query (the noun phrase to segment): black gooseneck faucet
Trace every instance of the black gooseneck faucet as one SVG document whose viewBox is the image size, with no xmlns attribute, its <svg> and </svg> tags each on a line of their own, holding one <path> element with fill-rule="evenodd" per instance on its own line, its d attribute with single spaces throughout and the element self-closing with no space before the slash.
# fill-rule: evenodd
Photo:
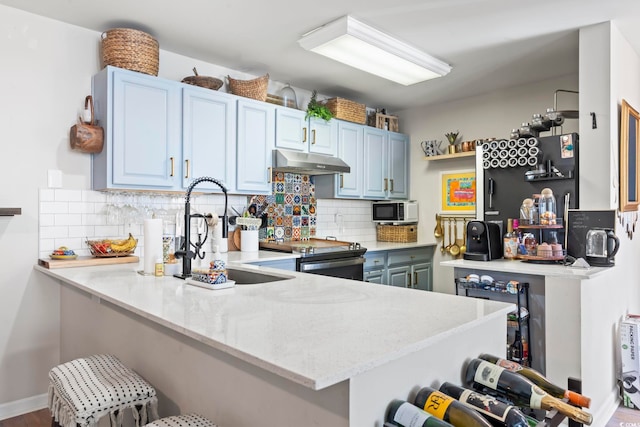
<svg viewBox="0 0 640 427">
<path fill-rule="evenodd" d="M 185 279 L 191 276 L 191 262 L 196 256 L 204 242 L 204 241 L 194 245 L 190 240 L 190 221 L 192 217 L 202 217 L 202 215 L 192 215 L 190 212 L 190 199 L 193 189 L 202 182 L 210 182 L 216 184 L 222 191 L 224 195 L 224 213 L 222 219 L 222 234 L 223 238 L 228 238 L 228 226 L 227 207 L 228 199 L 226 187 L 216 179 L 209 177 L 201 177 L 195 179 L 189 186 L 186 193 L 185 201 L 184 224 L 184 247 L 175 252 L 176 258 L 182 258 L 183 262 L 182 274 L 176 274 L 175 277 Z M 196 248 L 196 252 L 190 251 L 192 245 Z"/>
</svg>

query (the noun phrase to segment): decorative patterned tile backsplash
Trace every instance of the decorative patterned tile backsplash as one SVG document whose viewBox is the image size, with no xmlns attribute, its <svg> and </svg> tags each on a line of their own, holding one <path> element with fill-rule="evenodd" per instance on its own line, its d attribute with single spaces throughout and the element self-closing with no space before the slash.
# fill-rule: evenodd
<svg viewBox="0 0 640 427">
<path fill-rule="evenodd" d="M 306 240 L 317 235 L 317 203 L 315 197 L 315 189 L 308 175 L 279 172 L 273 172 L 273 194 L 268 196 L 255 196 L 255 203 L 264 207 L 263 211 L 267 212 L 268 216 L 266 229 L 260 229 L 260 238 L 263 239 Z"/>
</svg>

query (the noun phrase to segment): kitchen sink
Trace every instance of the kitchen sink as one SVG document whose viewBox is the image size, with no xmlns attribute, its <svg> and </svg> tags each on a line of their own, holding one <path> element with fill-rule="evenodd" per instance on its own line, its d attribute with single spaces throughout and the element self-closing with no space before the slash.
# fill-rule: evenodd
<svg viewBox="0 0 640 427">
<path fill-rule="evenodd" d="M 294 279 L 292 276 L 282 276 L 274 274 L 270 274 L 245 270 L 236 269 L 232 268 L 228 268 L 227 271 L 229 280 L 234 280 L 237 286 L 238 285 L 255 284 L 272 282 L 277 281 Z"/>
</svg>

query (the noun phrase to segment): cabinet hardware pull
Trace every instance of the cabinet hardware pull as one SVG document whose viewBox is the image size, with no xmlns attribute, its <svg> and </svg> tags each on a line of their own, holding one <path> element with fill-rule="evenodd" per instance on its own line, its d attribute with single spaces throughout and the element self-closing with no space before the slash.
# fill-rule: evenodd
<svg viewBox="0 0 640 427">
<path fill-rule="evenodd" d="M 408 279 L 408 287 L 410 288 L 414 287 L 412 285 L 411 278 L 411 274 L 409 273 L 407 273 Z"/>
<path fill-rule="evenodd" d="M 379 260 L 375 260 L 373 261 L 375 265 L 376 264 L 380 262 Z"/>
<path fill-rule="evenodd" d="M 174 175 L 174 157 L 170 157 L 170 176 L 173 177 Z"/>
<path fill-rule="evenodd" d="M 340 174 L 340 188 L 343 188 L 344 186 L 344 174 Z"/>
<path fill-rule="evenodd" d="M 394 190 L 394 179 L 390 179 L 390 186 L 391 184 L 390 191 L 393 192 Z"/>
<path fill-rule="evenodd" d="M 315 145 L 316 143 L 316 131 L 314 128 L 312 131 L 312 145 Z"/>
<path fill-rule="evenodd" d="M 415 259 L 415 257 L 416 256 L 412 255 L 411 254 L 410 259 Z"/>
<path fill-rule="evenodd" d="M 271 183 L 272 181 L 272 167 L 268 167 L 267 170 L 268 168 L 268 181 L 266 182 Z"/>
<path fill-rule="evenodd" d="M 186 168 L 185 179 L 188 179 L 189 177 L 189 161 L 187 158 L 185 161 Z"/>
<path fill-rule="evenodd" d="M 388 189 L 388 179 L 386 178 L 384 178 L 384 191 L 387 191 Z"/>
<path fill-rule="evenodd" d="M 307 128 L 305 127 L 303 127 L 303 138 L 302 142 L 304 143 L 307 142 Z"/>
<path fill-rule="evenodd" d="M 417 272 L 414 272 L 414 286 L 417 287 L 418 283 L 418 277 Z"/>
</svg>

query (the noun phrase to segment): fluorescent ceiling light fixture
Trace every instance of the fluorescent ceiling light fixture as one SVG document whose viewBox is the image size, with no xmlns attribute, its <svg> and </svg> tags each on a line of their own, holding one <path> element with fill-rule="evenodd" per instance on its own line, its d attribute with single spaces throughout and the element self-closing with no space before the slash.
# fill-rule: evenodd
<svg viewBox="0 0 640 427">
<path fill-rule="evenodd" d="M 414 47 L 396 39 L 347 15 L 310 32 L 304 35 L 297 41 L 303 48 L 325 56 L 348 65 L 406 86 L 448 74 L 452 70 L 449 65 L 425 53 Z"/>
</svg>

